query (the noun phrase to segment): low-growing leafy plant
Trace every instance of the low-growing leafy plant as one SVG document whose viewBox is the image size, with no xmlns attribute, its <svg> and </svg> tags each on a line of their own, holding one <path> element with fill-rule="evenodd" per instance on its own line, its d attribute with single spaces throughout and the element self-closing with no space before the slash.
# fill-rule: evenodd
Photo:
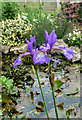
<svg viewBox="0 0 82 120">
<path fill-rule="evenodd" d="M 25 34 L 29 34 L 28 33 L 31 29 L 31 25 L 29 22 L 27 26 L 26 21 L 28 20 L 26 16 L 22 14 L 21 17 L 19 13 L 18 15 L 14 20 L 10 19 L 5 20 L 7 21 L 2 21 L 2 43 L 3 45 L 18 46 L 22 43 L 24 43 L 24 38 L 25 40 L 24 36 Z"/>
<path fill-rule="evenodd" d="M 73 33 L 69 33 L 69 34 L 65 39 L 64 41 L 70 46 L 76 46 L 80 47 L 80 46 L 82 42 L 82 40 L 81 31 L 75 32 L 77 31 L 73 31 Z"/>
<path fill-rule="evenodd" d="M 19 12 L 20 14 L 20 8 L 19 4 L 18 4 L 15 2 L 2 2 L 2 20 L 10 19 L 14 19 L 17 15 Z"/>
<path fill-rule="evenodd" d="M 5 91 L 9 91 L 10 92 L 14 90 L 13 81 L 12 79 L 7 78 L 4 76 L 3 75 L 0 79 L 0 84 L 1 82 L 2 86 L 5 86 Z"/>
</svg>

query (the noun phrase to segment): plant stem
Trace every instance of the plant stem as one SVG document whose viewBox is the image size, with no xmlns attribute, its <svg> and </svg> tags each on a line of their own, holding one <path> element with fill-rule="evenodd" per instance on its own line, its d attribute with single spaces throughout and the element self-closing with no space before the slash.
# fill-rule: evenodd
<svg viewBox="0 0 82 120">
<path fill-rule="evenodd" d="M 54 88 L 52 86 L 52 92 L 54 103 L 55 111 L 57 120 L 59 120 L 58 115 L 56 103 L 54 92 Z"/>
<path fill-rule="evenodd" d="M 53 98 L 55 110 L 55 112 L 57 120 L 59 120 L 58 115 L 56 103 L 54 92 L 54 77 L 52 77 L 52 73 L 51 70 L 52 72 L 51 60 L 50 63 L 48 67 L 49 67 L 49 80 L 51 85 Z"/>
<path fill-rule="evenodd" d="M 44 104 L 46 112 L 46 113 L 48 120 L 50 120 L 49 117 L 47 108 L 44 96 L 41 85 L 40 80 L 38 74 L 36 66 L 35 68 L 36 74 L 38 81 L 41 92 Z"/>
<path fill-rule="evenodd" d="M 70 120 L 69 117 L 68 111 L 67 113 L 67 120 Z"/>
</svg>

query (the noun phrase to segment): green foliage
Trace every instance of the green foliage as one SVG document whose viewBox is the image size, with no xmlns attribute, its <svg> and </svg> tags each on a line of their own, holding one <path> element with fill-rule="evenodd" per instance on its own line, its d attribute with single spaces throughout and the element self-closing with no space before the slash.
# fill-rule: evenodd
<svg viewBox="0 0 82 120">
<path fill-rule="evenodd" d="M 27 13 L 27 16 L 29 20 L 31 23 L 32 24 L 37 23 L 35 22 L 39 22 L 47 18 L 47 14 L 49 13 L 45 12 L 44 11 L 42 8 L 42 4 L 39 4 L 39 8 L 28 7 L 26 6 L 24 10 L 25 13 Z"/>
<path fill-rule="evenodd" d="M 11 91 L 14 90 L 13 81 L 12 79 L 7 78 L 4 76 L 3 75 L 0 79 L 0 83 L 1 83 L 3 87 L 4 84 L 5 87 L 6 92 L 7 91 Z"/>
<path fill-rule="evenodd" d="M 63 84 L 61 80 L 55 80 L 54 83 L 54 90 L 58 90 Z"/>
<path fill-rule="evenodd" d="M 14 19 L 17 15 L 19 12 L 20 14 L 20 6 L 15 2 L 2 2 L 2 20 L 10 19 Z"/>
<path fill-rule="evenodd" d="M 15 46 L 15 45 L 19 46 L 20 44 L 25 42 L 24 34 L 25 35 L 26 33 L 27 35 L 30 29 L 31 31 L 31 25 L 32 24 L 28 23 L 28 26 L 26 22 L 28 21 L 29 22 L 26 16 L 24 16 L 26 15 L 22 13 L 21 17 L 19 13 L 18 15 L 14 20 L 10 19 L 5 20 L 7 21 L 2 21 L 2 44 L 5 45 Z"/>
<path fill-rule="evenodd" d="M 77 31 L 73 31 L 73 33 L 69 33 L 69 35 L 63 40 L 70 46 L 76 46 L 80 47 L 80 46 L 82 42 L 82 38 L 81 31 L 75 32 Z"/>
<path fill-rule="evenodd" d="M 31 88 L 29 87 L 27 90 L 27 92 L 29 92 Z"/>
<path fill-rule="evenodd" d="M 42 4 L 39 4 L 39 8 L 34 8 L 30 7 L 30 8 L 26 6 L 24 10 L 25 13 L 21 13 L 21 16 L 19 13 L 18 15 L 14 20 L 8 19 L 6 21 L 2 21 L 2 28 L 3 26 L 2 35 L 2 44 L 5 45 L 16 46 L 14 45 L 18 46 L 22 43 L 25 42 L 25 38 L 27 38 L 29 40 L 31 36 L 35 36 L 36 37 L 37 45 L 42 44 L 45 42 L 45 35 L 44 30 L 47 30 L 49 35 L 54 28 L 55 30 L 56 35 L 57 33 L 57 38 L 60 39 L 64 37 L 64 36 L 70 32 L 72 32 L 73 27 L 72 22 L 68 22 L 64 15 L 60 13 L 61 11 L 61 9 L 56 9 L 54 13 L 50 13 L 46 12 L 42 9 Z"/>
<path fill-rule="evenodd" d="M 56 35 L 57 33 L 57 38 L 60 39 L 64 37 L 65 35 L 71 31 L 71 33 L 73 28 L 72 23 L 68 22 L 64 22 L 62 23 L 58 23 L 58 25 L 54 28 L 55 30 Z"/>
<path fill-rule="evenodd" d="M 44 43 L 45 43 L 45 34 L 44 30 L 47 30 L 49 34 L 51 33 L 52 29 L 51 22 L 50 24 L 49 20 L 46 19 L 46 20 L 41 21 L 35 24 L 33 28 L 31 30 L 30 34 L 33 36 L 35 36 L 37 45 L 39 45 L 40 43 L 40 45 Z M 29 40 L 30 39 L 30 35 L 27 36 L 26 34 L 26 38 Z"/>
<path fill-rule="evenodd" d="M 40 43 L 40 45 L 44 43 L 45 41 L 45 35 L 44 30 L 47 30 L 49 35 L 54 28 L 55 30 L 56 35 L 57 33 L 57 38 L 60 39 L 64 37 L 64 36 L 70 32 L 72 32 L 73 26 L 71 22 L 67 22 L 67 20 L 65 19 L 60 18 L 55 15 L 54 13 L 51 13 L 47 14 L 43 13 L 42 12 L 41 17 L 42 18 L 38 19 L 39 18 L 33 19 L 32 25 L 33 24 L 32 28 L 30 33 L 30 35 L 28 35 L 24 36 L 29 39 L 30 39 L 30 36 L 31 34 L 31 36 L 35 36 L 36 38 L 37 44 L 39 45 Z"/>
<path fill-rule="evenodd" d="M 51 17 L 50 21 L 53 27 L 54 30 L 55 28 L 55 33 L 57 34 L 57 38 L 60 39 L 64 37 L 64 35 L 65 35 L 70 32 L 72 32 L 73 28 L 73 26 L 72 22 L 68 22 L 64 16 L 63 17 L 62 13 L 57 13 L 59 14 L 55 13 L 54 12 L 52 19 Z"/>
</svg>

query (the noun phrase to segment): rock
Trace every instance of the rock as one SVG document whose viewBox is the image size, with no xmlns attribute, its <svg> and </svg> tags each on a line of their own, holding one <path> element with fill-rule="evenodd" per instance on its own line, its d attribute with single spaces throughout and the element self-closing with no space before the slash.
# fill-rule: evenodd
<svg viewBox="0 0 82 120">
<path fill-rule="evenodd" d="M 25 53 L 27 50 L 28 45 L 24 43 L 19 46 L 13 47 L 10 49 L 10 52 L 15 53 L 13 54 Z"/>
<path fill-rule="evenodd" d="M 1 45 L 1 47 L 2 53 L 7 54 L 9 52 L 10 46 L 5 45 Z"/>
<path fill-rule="evenodd" d="M 53 45 L 55 46 L 59 46 L 68 47 L 68 45 L 62 40 L 64 39 L 57 39 L 57 42 Z"/>
<path fill-rule="evenodd" d="M 80 60 L 81 59 L 80 56 L 80 51 L 79 47 L 70 46 L 72 47 L 70 47 L 74 52 L 74 59 L 72 59 L 72 62 L 75 62 Z"/>
</svg>

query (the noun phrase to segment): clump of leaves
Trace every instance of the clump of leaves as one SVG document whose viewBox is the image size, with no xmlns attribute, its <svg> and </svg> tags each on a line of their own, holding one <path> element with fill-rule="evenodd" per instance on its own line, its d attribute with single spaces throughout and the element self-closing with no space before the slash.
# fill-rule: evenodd
<svg viewBox="0 0 82 120">
<path fill-rule="evenodd" d="M 2 103 L 8 103 L 8 101 L 7 101 L 7 96 L 5 101 L 5 95 L 8 96 L 8 99 L 10 99 L 11 102 L 9 102 L 13 104 L 14 101 L 15 104 L 18 104 L 16 103 L 16 100 L 20 96 L 20 93 L 19 93 L 20 92 L 15 90 L 17 88 L 13 85 L 13 83 L 14 82 L 13 79 L 9 79 L 9 77 L 6 78 L 5 76 L 3 76 L 0 78 L 0 82 L 2 86 L 1 87 L 2 87 L 2 97 L 3 97 Z M 4 96 L 4 97 L 3 96 Z M 13 97 L 14 96 L 14 97 Z"/>
<path fill-rule="evenodd" d="M 7 21 L 2 21 L 2 43 L 3 45 L 18 46 L 22 43 L 26 42 L 25 41 L 24 35 L 27 34 L 28 34 L 28 33 L 31 29 L 31 25 L 32 24 L 28 23 L 28 26 L 25 20 L 28 20 L 26 16 L 23 14 L 22 13 L 21 17 L 19 13 L 18 15 L 14 20 L 10 19 L 5 20 Z"/>
<path fill-rule="evenodd" d="M 80 46 L 82 42 L 82 38 L 81 31 L 76 31 L 78 32 L 74 31 L 72 33 L 68 33 L 70 34 L 63 40 L 70 46 L 76 46 L 80 47 Z"/>
<path fill-rule="evenodd" d="M 10 19 L 14 19 L 17 15 L 19 12 L 20 14 L 20 8 L 19 4 L 18 4 L 15 2 L 2 2 L 2 20 Z"/>
<path fill-rule="evenodd" d="M 29 20 L 32 24 L 36 24 L 34 23 L 39 22 L 47 18 L 47 14 L 49 14 L 42 9 L 42 4 L 41 3 L 37 4 L 39 5 L 38 9 L 37 7 L 31 7 L 33 6 L 30 7 L 26 6 L 24 10 L 25 13 L 27 13 L 27 16 Z M 34 3 L 33 2 L 33 4 L 34 4 Z"/>
<path fill-rule="evenodd" d="M 1 86 L 5 86 L 5 90 L 10 92 L 14 90 L 13 81 L 12 79 L 7 78 L 4 76 L 3 75 L 0 79 L 0 83 L 3 85 Z"/>
</svg>

